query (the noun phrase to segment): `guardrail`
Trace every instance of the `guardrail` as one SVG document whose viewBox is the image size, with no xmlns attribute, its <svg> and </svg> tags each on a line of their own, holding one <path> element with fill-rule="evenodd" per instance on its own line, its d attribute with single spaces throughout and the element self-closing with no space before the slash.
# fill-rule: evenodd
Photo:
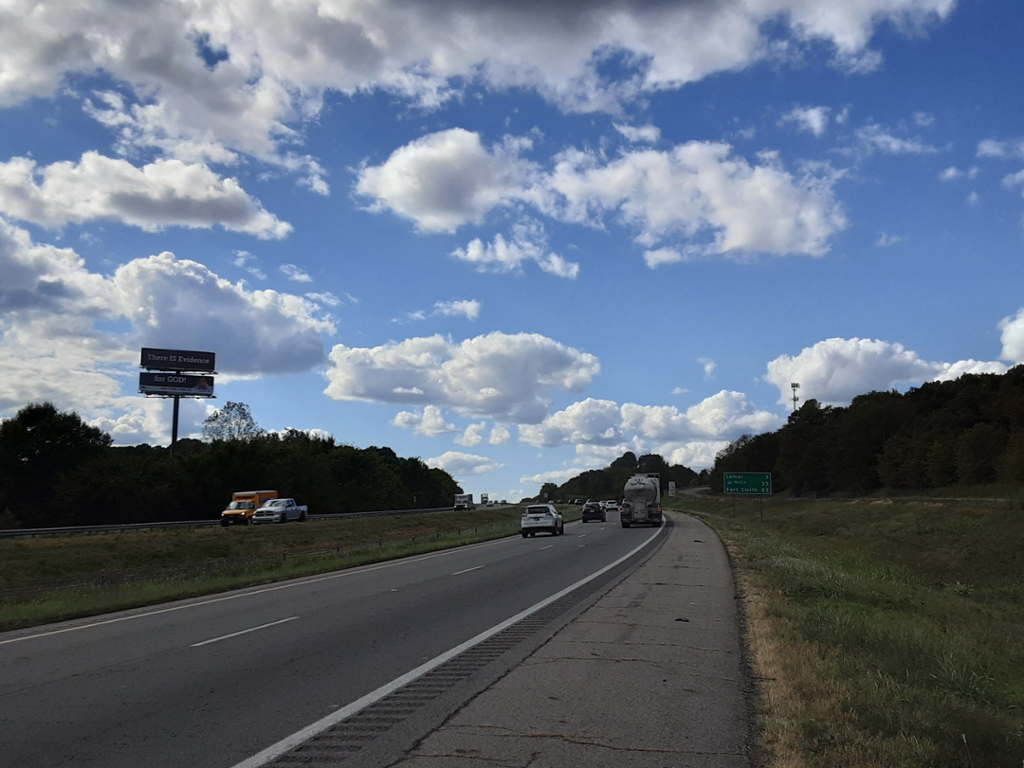
<svg viewBox="0 0 1024 768">
<path fill-rule="evenodd" d="M 221 526 L 220 518 L 206 520 L 139 523 L 115 525 L 81 526 L 0 530 L 0 538 L 70 535 L 104 534 L 136 530 L 147 530 L 171 528 L 195 528 Z M 382 510 L 346 513 L 310 514 L 308 519 L 311 521 L 327 519 L 401 515 L 408 514 L 439 512 L 452 512 L 451 507 L 399 510 Z"/>
</svg>

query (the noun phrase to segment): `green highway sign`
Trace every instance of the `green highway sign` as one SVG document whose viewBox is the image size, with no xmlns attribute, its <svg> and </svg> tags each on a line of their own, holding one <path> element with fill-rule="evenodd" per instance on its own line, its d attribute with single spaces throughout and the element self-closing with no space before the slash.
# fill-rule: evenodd
<svg viewBox="0 0 1024 768">
<path fill-rule="evenodd" d="M 772 495 L 771 473 L 746 472 L 740 473 L 727 473 L 723 474 L 724 488 L 724 493 L 729 494 L 758 495 Z"/>
</svg>

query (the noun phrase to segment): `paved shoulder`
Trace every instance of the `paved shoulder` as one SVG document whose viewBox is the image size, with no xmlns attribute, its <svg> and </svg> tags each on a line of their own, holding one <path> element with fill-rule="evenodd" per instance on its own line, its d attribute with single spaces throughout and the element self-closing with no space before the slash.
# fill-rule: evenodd
<svg viewBox="0 0 1024 768">
<path fill-rule="evenodd" d="M 716 535 L 697 519 L 672 513 L 673 527 L 658 553 L 498 682 L 472 700 L 395 766 L 406 768 L 477 768 L 483 764 L 513 768 L 621 767 L 654 768 L 682 767 L 747 768 L 752 764 L 745 750 L 749 715 L 745 700 L 739 626 L 733 581 L 726 553 Z"/>
</svg>

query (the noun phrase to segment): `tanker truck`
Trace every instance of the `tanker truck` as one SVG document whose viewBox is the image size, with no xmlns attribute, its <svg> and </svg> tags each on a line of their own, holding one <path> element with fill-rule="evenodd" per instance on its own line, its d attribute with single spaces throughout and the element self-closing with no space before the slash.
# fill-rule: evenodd
<svg viewBox="0 0 1024 768">
<path fill-rule="evenodd" d="M 622 528 L 628 528 L 634 524 L 647 523 L 659 528 L 663 522 L 661 499 L 660 474 L 655 473 L 633 475 L 625 484 L 623 495 L 623 503 L 620 508 L 620 517 Z"/>
</svg>

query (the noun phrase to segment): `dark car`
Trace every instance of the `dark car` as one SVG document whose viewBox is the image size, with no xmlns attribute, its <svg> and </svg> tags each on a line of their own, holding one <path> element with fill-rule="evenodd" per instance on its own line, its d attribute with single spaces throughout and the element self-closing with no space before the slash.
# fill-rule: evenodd
<svg viewBox="0 0 1024 768">
<path fill-rule="evenodd" d="M 582 517 L 582 522 L 585 523 L 591 520 L 599 520 L 602 522 L 607 522 L 607 513 L 600 503 L 596 502 L 588 502 L 583 506 Z"/>
</svg>

